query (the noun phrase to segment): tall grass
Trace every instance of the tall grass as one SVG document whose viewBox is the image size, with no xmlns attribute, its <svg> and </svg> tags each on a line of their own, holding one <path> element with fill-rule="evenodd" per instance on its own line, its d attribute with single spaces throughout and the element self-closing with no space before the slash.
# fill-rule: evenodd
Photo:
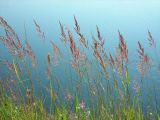
<svg viewBox="0 0 160 120">
<path fill-rule="evenodd" d="M 156 119 L 160 120 L 158 91 L 153 82 L 153 91 L 146 91 L 146 84 L 149 79 L 152 81 L 157 80 L 147 76 L 151 71 L 158 74 L 159 66 L 153 65 L 154 61 L 147 53 L 139 41 L 137 45 L 137 63 L 133 64 L 138 67 L 132 68 L 138 71 L 134 74 L 138 79 L 134 79 L 131 74 L 130 63 L 128 48 L 122 33 L 118 31 L 119 42 L 117 47 L 115 47 L 115 54 L 109 52 L 105 46 L 105 41 L 101 34 L 99 27 L 96 26 L 97 35 L 92 35 L 93 44 L 90 46 L 88 41 L 82 33 L 80 26 L 75 16 L 74 15 L 75 28 L 74 26 L 75 35 L 69 28 L 65 27 L 60 21 L 60 38 L 65 49 L 65 53 L 61 50 L 55 41 L 51 41 L 51 47 L 53 48 L 53 52 L 49 52 L 44 58 L 45 62 L 40 64 L 45 64 L 47 69 L 43 70 L 44 74 L 40 74 L 41 68 L 37 61 L 38 61 L 35 54 L 30 46 L 26 32 L 28 32 L 24 26 L 25 32 L 25 40 L 24 44 L 17 34 L 1 16 L 0 19 L 0 24 L 3 28 L 5 32 L 5 35 L 0 36 L 1 43 L 8 49 L 12 59 L 7 60 L 5 59 L 0 59 L 1 69 L 7 67 L 6 75 L 0 77 L 0 119 L 3 120 L 79 120 L 135 120 Z M 44 33 L 41 29 L 40 25 L 34 20 L 35 27 L 40 39 L 44 40 L 39 42 L 44 42 L 47 40 Z M 148 37 L 149 47 L 157 51 L 156 44 L 150 31 L 148 31 Z M 42 80 L 46 75 L 47 84 Z M 69 55 L 69 59 L 64 57 Z"/>
</svg>

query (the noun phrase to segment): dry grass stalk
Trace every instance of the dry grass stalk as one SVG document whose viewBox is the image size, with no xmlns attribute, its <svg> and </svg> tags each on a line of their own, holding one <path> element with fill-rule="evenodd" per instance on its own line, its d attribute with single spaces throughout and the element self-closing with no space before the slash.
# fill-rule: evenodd
<svg viewBox="0 0 160 120">
<path fill-rule="evenodd" d="M 16 55 L 20 58 L 24 58 L 25 54 L 24 49 L 17 34 L 16 33 L 8 24 L 1 16 L 0 18 L 0 25 L 5 29 L 6 37 L 2 36 L 0 36 L 0 39 L 6 48 L 8 48 L 11 53 L 11 54 Z"/>
<path fill-rule="evenodd" d="M 150 47 L 154 47 L 155 49 L 156 45 L 156 44 L 150 31 L 148 29 L 148 39 Z"/>
<path fill-rule="evenodd" d="M 72 54 L 75 59 L 78 59 L 80 55 L 80 50 L 77 46 L 76 48 L 76 43 L 74 41 L 72 34 L 70 30 L 68 30 L 68 33 L 70 45 L 70 49 Z"/>
<path fill-rule="evenodd" d="M 101 50 L 102 47 L 95 38 L 96 37 L 92 37 L 93 41 L 94 41 L 93 46 L 94 53 L 93 53 L 95 57 L 99 62 L 104 71 L 106 72 L 106 64 L 102 56 L 103 52 L 101 51 L 102 49 Z"/>
<path fill-rule="evenodd" d="M 60 54 L 60 50 L 56 44 L 52 41 L 51 42 L 54 53 L 53 57 L 53 61 L 54 65 L 57 65 L 59 60 Z"/>
<path fill-rule="evenodd" d="M 88 45 L 84 37 L 80 31 L 80 27 L 75 16 L 74 15 L 75 24 L 75 28 L 74 28 L 76 32 L 79 36 L 79 40 L 87 49 Z"/>
<path fill-rule="evenodd" d="M 140 43 L 139 41 L 138 44 L 138 51 L 137 49 L 139 57 L 138 70 L 143 77 L 144 77 L 144 74 L 149 70 L 151 66 L 150 63 L 150 59 L 148 55 L 146 53 L 145 55 L 144 49 Z"/>
<path fill-rule="evenodd" d="M 114 58 L 110 53 L 110 56 L 109 63 L 112 68 L 115 67 L 115 68 L 118 72 L 119 73 L 124 73 L 125 69 L 126 64 L 127 66 L 128 60 L 128 51 L 127 46 L 125 42 L 124 38 L 120 32 L 118 30 L 119 39 L 119 43 L 117 48 L 116 49 L 116 54 Z"/>
<path fill-rule="evenodd" d="M 36 65 L 36 58 L 34 54 L 30 45 L 26 39 L 25 44 L 26 42 L 26 46 L 25 50 L 28 55 L 30 58 L 32 62 L 33 67 L 37 66 Z"/>
<path fill-rule="evenodd" d="M 60 21 L 59 22 L 60 27 L 61 35 L 60 39 L 66 43 L 67 41 L 67 37 L 64 30 L 64 27 Z"/>
<path fill-rule="evenodd" d="M 34 20 L 33 19 L 36 29 L 36 30 L 40 38 L 44 40 L 45 38 L 44 32 L 42 31 L 40 25 Z"/>
</svg>

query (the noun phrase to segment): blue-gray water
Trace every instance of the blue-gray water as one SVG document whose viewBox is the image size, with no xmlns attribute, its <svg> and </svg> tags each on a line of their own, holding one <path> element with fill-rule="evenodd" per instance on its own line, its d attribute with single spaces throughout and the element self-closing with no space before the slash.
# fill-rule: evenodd
<svg viewBox="0 0 160 120">
<path fill-rule="evenodd" d="M 59 20 L 72 31 L 74 30 L 74 21 L 73 16 L 75 15 L 81 27 L 81 31 L 89 42 L 90 47 L 92 42 L 91 40 L 92 36 L 96 34 L 96 25 L 98 25 L 102 34 L 106 41 L 105 48 L 112 53 L 115 53 L 115 47 L 118 43 L 118 30 L 123 34 L 129 50 L 129 56 L 131 60 L 137 60 L 137 42 L 140 41 L 144 46 L 146 52 L 152 54 L 148 46 L 147 35 L 147 31 L 150 30 L 157 44 L 157 50 L 160 51 L 160 46 L 159 48 L 160 40 L 160 13 L 159 15 L 160 7 L 160 2 L 157 0 L 135 0 L 137 1 L 131 0 L 112 0 L 114 1 L 108 0 L 86 0 L 78 1 L 68 0 L 57 1 L 45 0 L 35 1 L 27 0 L 29 1 L 17 0 L 0 0 L 0 15 L 11 25 L 13 29 L 17 32 L 21 39 L 24 39 L 24 24 L 25 24 L 27 32 L 29 42 L 32 47 L 38 61 L 40 73 L 43 74 L 42 79 L 46 78 L 44 73 L 45 65 L 45 60 L 47 53 L 51 53 L 52 49 L 50 45 L 50 40 L 54 40 L 61 49 L 64 55 L 66 51 L 61 45 L 60 38 L 59 40 L 60 35 Z M 34 18 L 37 21 L 41 27 L 42 31 L 44 31 L 46 38 L 45 42 L 42 42 L 37 35 L 33 21 Z M 58 76 L 63 80 L 62 83 L 63 84 L 67 83 L 61 74 L 61 68 L 58 68 L 56 74 Z M 0 49 L 0 57 L 4 58 L 9 56 L 4 49 Z M 159 80 L 159 76 L 154 76 L 155 72 L 149 74 L 152 75 L 157 85 L 160 84 Z M 130 69 L 133 70 L 132 76 L 136 69 L 135 63 Z M 67 60 L 67 55 L 63 57 Z M 0 36 L 4 33 L 1 31 Z M 150 82 L 148 78 L 149 84 Z"/>
</svg>

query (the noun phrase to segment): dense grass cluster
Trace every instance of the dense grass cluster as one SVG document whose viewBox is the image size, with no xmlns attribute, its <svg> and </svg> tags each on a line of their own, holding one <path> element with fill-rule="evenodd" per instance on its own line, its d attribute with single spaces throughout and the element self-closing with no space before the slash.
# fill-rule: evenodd
<svg viewBox="0 0 160 120">
<path fill-rule="evenodd" d="M 43 70 L 43 76 L 40 72 L 42 70 L 28 40 L 26 27 L 24 25 L 24 41 L 21 40 L 17 34 L 5 20 L 0 16 L 0 25 L 4 31 L 4 35 L 0 35 L 0 42 L 9 52 L 12 59 L 0 59 L 1 69 L 4 69 L 5 74 L 1 74 L 0 81 L 0 120 L 147 120 L 160 120 L 159 95 L 158 90 L 154 82 L 155 80 L 147 75 L 153 73 L 159 77 L 159 65 L 155 62 L 158 61 L 157 47 L 152 34 L 148 30 L 148 39 L 149 47 L 155 52 L 156 59 L 152 58 L 149 56 L 140 42 L 137 45 L 137 60 L 131 63 L 128 50 L 127 45 L 120 31 L 118 31 L 119 41 L 114 53 L 108 51 L 105 47 L 105 41 L 97 25 L 96 28 L 97 35 L 92 37 L 93 45 L 85 37 L 82 33 L 76 17 L 74 17 L 75 25 L 74 29 L 75 33 L 74 36 L 69 28 L 66 27 L 59 21 L 60 29 L 60 38 L 64 53 L 62 51 L 55 41 L 51 41 L 51 47 L 53 48 L 53 52 L 48 53 L 44 58 L 45 70 Z M 34 20 L 36 31 L 42 42 L 46 41 L 45 33 L 42 31 L 40 25 Z M 135 70 L 134 77 L 130 74 L 133 68 Z M 152 80 L 151 84 L 146 84 L 149 79 Z M 150 90 L 143 92 L 147 87 Z M 43 79 L 45 75 L 45 83 Z"/>
</svg>

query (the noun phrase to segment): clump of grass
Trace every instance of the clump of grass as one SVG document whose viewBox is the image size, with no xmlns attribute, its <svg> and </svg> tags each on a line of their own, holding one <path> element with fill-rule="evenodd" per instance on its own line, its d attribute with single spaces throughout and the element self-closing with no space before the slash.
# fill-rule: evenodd
<svg viewBox="0 0 160 120">
<path fill-rule="evenodd" d="M 32 49 L 27 37 L 25 26 L 25 40 L 24 45 L 17 34 L 1 16 L 0 19 L 0 25 L 3 27 L 6 34 L 0 37 L 1 43 L 9 50 L 12 60 L 0 60 L 0 64 L 7 66 L 6 75 L 0 76 L 0 119 L 3 120 L 78 120 L 133 120 L 156 119 L 160 119 L 158 97 L 155 87 L 150 93 L 147 91 L 147 95 L 151 96 L 142 97 L 146 94 L 143 92 L 146 85 L 144 81 L 148 79 L 155 80 L 152 78 L 147 78 L 147 74 L 155 65 L 150 64 L 153 59 L 151 59 L 142 46 L 140 42 L 138 42 L 138 66 L 136 76 L 140 79 L 134 80 L 131 75 L 129 54 L 126 42 L 121 32 L 118 30 L 119 42 L 115 55 L 107 50 L 105 47 L 105 41 L 98 26 L 96 26 L 97 36 L 92 35 L 93 45 L 89 46 L 88 41 L 82 33 L 78 22 L 75 16 L 74 17 L 75 26 L 74 29 L 78 38 L 77 42 L 71 29 L 67 28 L 60 22 L 60 38 L 66 49 L 64 53 L 58 46 L 55 41 L 51 41 L 51 45 L 53 48 L 53 53 L 49 52 L 45 58 L 46 69 L 42 71 L 46 74 L 47 85 L 41 80 L 45 76 L 40 73 L 41 69 L 35 54 Z M 34 20 L 35 27 L 40 39 L 47 40 L 39 24 Z M 148 41 L 151 48 L 156 49 L 156 44 L 150 31 L 148 31 Z M 69 60 L 64 59 L 64 54 L 68 54 Z M 63 86 L 64 78 L 66 82 Z M 147 100 L 152 100 L 151 102 L 147 102 Z M 150 95 L 153 91 L 154 95 Z M 149 104 L 146 108 L 145 104 Z M 62 69 L 59 71 L 56 69 Z M 38 85 L 39 89 L 36 89 Z M 27 60 L 31 60 L 31 62 Z"/>
</svg>

